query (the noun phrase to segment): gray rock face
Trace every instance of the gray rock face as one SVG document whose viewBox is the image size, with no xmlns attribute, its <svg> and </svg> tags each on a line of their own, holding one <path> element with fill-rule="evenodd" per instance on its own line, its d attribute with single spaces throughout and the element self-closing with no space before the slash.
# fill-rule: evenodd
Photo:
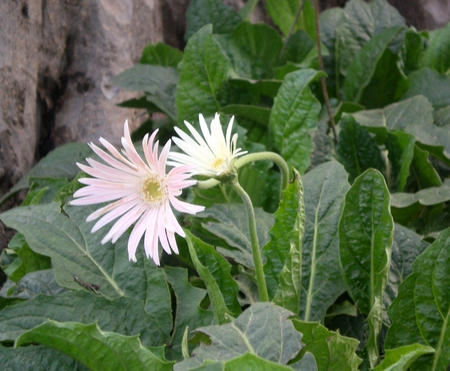
<svg viewBox="0 0 450 371">
<path fill-rule="evenodd" d="M 132 66 L 139 60 L 141 51 L 147 43 L 163 41 L 179 47 L 182 40 L 184 25 L 182 21 L 187 4 L 185 0 L 169 1 L 155 0 L 23 0 L 21 1 L 0 1 L 0 196 L 6 192 L 41 156 L 56 146 L 73 141 L 96 141 L 100 136 L 115 142 L 121 136 L 125 119 L 134 119 L 136 114 L 133 110 L 118 108 L 116 104 L 131 97 L 129 93 L 121 91 L 109 82 L 111 77 Z M 174 26 L 174 20 L 181 25 Z"/>
</svg>

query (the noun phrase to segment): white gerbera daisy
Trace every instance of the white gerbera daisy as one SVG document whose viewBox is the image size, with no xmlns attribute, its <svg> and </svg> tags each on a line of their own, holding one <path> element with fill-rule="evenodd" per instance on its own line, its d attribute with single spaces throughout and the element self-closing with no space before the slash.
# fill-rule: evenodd
<svg viewBox="0 0 450 371">
<path fill-rule="evenodd" d="M 143 139 L 142 144 L 145 157 L 145 162 L 137 152 L 131 140 L 128 123 L 124 123 L 123 149 L 121 153 L 105 139 L 100 137 L 100 141 L 109 153 L 90 143 L 90 147 L 106 164 L 87 158 L 89 166 L 77 164 L 81 169 L 94 178 L 81 178 L 80 182 L 87 185 L 74 193 L 75 199 L 71 201 L 71 205 L 87 205 L 112 202 L 89 215 L 86 221 L 92 221 L 102 216 L 92 228 L 92 234 L 112 221 L 118 219 L 103 239 L 102 244 L 111 241 L 115 243 L 122 234 L 132 225 L 136 222 L 128 241 L 128 254 L 130 260 L 136 261 L 136 252 L 138 244 L 144 234 L 144 244 L 146 255 L 154 260 L 155 264 L 159 266 L 158 240 L 169 255 L 172 251 L 178 253 L 175 237 L 176 233 L 184 238 L 185 234 L 172 211 L 172 207 L 180 212 L 192 214 L 203 211 L 205 207 L 190 204 L 175 198 L 182 193 L 182 189 L 194 185 L 197 181 L 190 179 L 191 166 L 182 166 L 173 168 L 167 175 L 165 171 L 167 159 L 171 144 L 169 139 L 158 157 L 158 141 L 154 143 L 157 131 L 153 132 L 151 136 L 147 134 Z"/>
<path fill-rule="evenodd" d="M 242 152 L 240 148 L 236 148 L 238 134 L 231 135 L 234 118 L 234 115 L 229 122 L 225 137 L 220 123 L 219 114 L 216 113 L 215 117 L 212 121 L 209 129 L 203 116 L 200 113 L 199 118 L 200 126 L 203 136 L 190 124 L 186 120 L 184 123 L 189 130 L 193 138 L 177 127 L 175 129 L 180 138 L 176 137 L 172 138 L 174 142 L 184 153 L 170 152 L 169 154 L 170 164 L 175 166 L 186 165 L 191 165 L 196 167 L 193 173 L 207 176 L 214 177 L 223 175 L 233 170 L 233 163 L 235 158 L 248 152 Z"/>
</svg>

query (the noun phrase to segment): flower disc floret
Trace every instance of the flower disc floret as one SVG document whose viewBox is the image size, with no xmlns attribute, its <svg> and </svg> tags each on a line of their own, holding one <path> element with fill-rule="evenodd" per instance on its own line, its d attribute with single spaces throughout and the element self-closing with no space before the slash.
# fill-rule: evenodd
<svg viewBox="0 0 450 371">
<path fill-rule="evenodd" d="M 196 181 L 190 178 L 193 166 L 182 166 L 172 169 L 166 174 L 166 165 L 171 144 L 168 140 L 158 157 L 159 142 L 155 140 L 157 131 L 143 138 L 142 144 L 145 160 L 138 154 L 131 140 L 128 123 L 124 123 L 124 136 L 121 141 L 123 148 L 121 153 L 111 144 L 103 138 L 99 138 L 106 151 L 92 143 L 88 144 L 103 162 L 98 161 L 90 158 L 86 159 L 88 165 L 77 164 L 81 169 L 93 178 L 81 178 L 79 182 L 87 185 L 73 194 L 75 199 L 71 201 L 71 205 L 88 205 L 104 203 L 109 203 L 88 216 L 87 221 L 98 220 L 92 229 L 93 233 L 115 220 L 117 220 L 102 240 L 103 244 L 110 241 L 115 243 L 124 232 L 134 224 L 132 231 L 128 240 L 128 254 L 130 260 L 136 261 L 136 250 L 140 241 L 144 236 L 144 247 L 147 257 L 151 257 L 158 266 L 160 262 L 159 257 L 158 241 L 169 255 L 172 251 L 179 253 L 175 238 L 175 233 L 185 238 L 185 234 L 174 214 L 172 208 L 180 212 L 192 214 L 202 211 L 205 207 L 190 204 L 178 199 L 184 188 L 194 185 Z"/>
</svg>

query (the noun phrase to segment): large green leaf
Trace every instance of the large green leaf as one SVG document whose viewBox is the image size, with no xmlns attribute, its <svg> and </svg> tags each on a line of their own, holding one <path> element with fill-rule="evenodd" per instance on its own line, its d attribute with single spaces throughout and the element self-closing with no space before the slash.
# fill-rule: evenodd
<svg viewBox="0 0 450 371">
<path fill-rule="evenodd" d="M 160 358 L 159 356 L 143 346 L 140 342 L 137 336 L 129 337 L 111 332 L 105 332 L 101 331 L 97 324 L 85 325 L 71 322 L 61 323 L 52 320 L 48 320 L 39 326 L 22 334 L 16 341 L 15 346 L 33 343 L 39 343 L 59 350 L 71 356 L 71 357 L 84 364 L 91 370 L 96 370 L 100 371 L 109 370 L 131 370 L 135 371 L 142 370 L 172 370 L 172 363 Z"/>
<path fill-rule="evenodd" d="M 240 77 L 258 80 L 272 78 L 273 76 L 273 68 L 279 64 L 280 53 L 283 45 L 281 38 L 273 28 L 263 23 L 255 24 L 245 21 L 239 25 L 233 30 L 232 34 L 227 37 L 218 38 L 227 54 L 235 74 Z"/>
<path fill-rule="evenodd" d="M 369 353 L 371 368 L 376 365 L 378 357 L 378 337 L 381 326 L 383 296 L 388 277 L 391 258 L 391 249 L 393 234 L 393 221 L 390 212 L 390 196 L 383 177 L 379 172 L 373 169 L 369 169 L 355 180 L 354 184 L 346 194 L 344 207 L 339 226 L 340 262 L 344 279 L 350 295 L 362 313 L 368 315 L 367 321 L 369 326 L 370 332 L 366 346 Z"/>
<path fill-rule="evenodd" d="M 359 125 L 351 115 L 345 115 L 339 123 L 340 127 L 339 139 L 337 151 L 338 157 L 340 161 L 344 166 L 349 175 L 350 181 L 351 182 L 369 168 L 374 168 L 379 170 L 383 170 L 383 163 L 380 150 L 375 141 L 370 134 L 367 129 Z"/>
<path fill-rule="evenodd" d="M 40 371 L 87 371 L 87 368 L 72 358 L 54 349 L 43 346 L 32 346 L 16 348 L 10 347 L 4 347 L 0 346 L 0 366 L 2 370 Z"/>
<path fill-rule="evenodd" d="M 401 27 L 392 27 L 382 31 L 363 46 L 351 63 L 348 68 L 346 79 L 343 86 L 343 90 L 346 101 L 347 100 L 358 102 L 360 101 L 364 90 L 369 84 L 376 70 L 378 62 L 379 62 L 389 46 L 400 31 Z"/>
<path fill-rule="evenodd" d="M 450 24 L 447 24 L 447 26 L 441 29 L 435 30 L 430 33 L 430 42 L 423 54 L 422 63 L 423 66 L 433 69 L 442 74 L 448 74 L 450 66 Z"/>
<path fill-rule="evenodd" d="M 415 137 L 412 135 L 401 131 L 397 131 L 392 133 L 388 133 L 388 137 L 386 143 L 386 148 L 388 151 L 388 155 L 391 165 L 391 172 L 388 185 L 391 191 L 394 190 L 401 192 L 404 190 L 407 180 L 410 174 L 410 168 L 414 155 L 414 151 Z"/>
<path fill-rule="evenodd" d="M 186 359 L 177 365 L 176 370 L 188 370 L 196 366 L 200 366 L 205 360 L 224 361 L 233 359 L 247 353 L 253 354 L 268 360 L 285 365 L 300 351 L 302 346 L 301 339 L 302 335 L 295 329 L 292 323 L 288 318 L 292 313 L 283 308 L 276 306 L 271 303 L 256 303 L 248 308 L 236 319 L 231 323 L 219 326 L 217 325 L 199 328 L 197 331 L 207 335 L 211 341 L 210 345 L 202 344 L 193 351 L 191 358 Z"/>
<path fill-rule="evenodd" d="M 219 91 L 223 83 L 228 79 L 229 73 L 229 61 L 218 42 L 212 35 L 212 26 L 208 25 L 203 27 L 190 38 L 185 49 L 176 97 L 176 103 L 178 111 L 178 121 L 186 120 L 190 122 L 198 120 L 199 113 L 201 113 L 206 117 L 215 115 L 213 114 L 220 110 L 219 96 Z"/>
<path fill-rule="evenodd" d="M 269 294 L 273 299 L 274 303 L 287 309 L 295 313 L 299 312 L 301 289 L 302 247 L 302 242 L 305 225 L 305 214 L 303 198 L 303 186 L 299 174 L 295 170 L 294 175 L 294 179 L 283 192 L 282 199 L 278 209 L 275 214 L 275 222 L 270 232 L 271 239 L 269 243 L 263 247 L 262 253 L 266 258 L 266 262 L 264 268 Z"/>
<path fill-rule="evenodd" d="M 310 156 L 313 150 L 313 143 L 309 132 L 317 126 L 318 115 L 320 110 L 320 104 L 311 92 L 308 86 L 314 80 L 324 75 L 320 72 L 310 69 L 306 69 L 293 72 L 286 76 L 275 99 L 269 122 L 269 126 L 274 142 L 275 146 L 286 161 L 301 173 L 305 172 L 310 163 Z"/>
<path fill-rule="evenodd" d="M 94 211 L 94 207 L 66 207 L 63 214 L 58 204 L 49 204 L 15 208 L 0 215 L 1 220 L 8 226 L 21 232 L 32 250 L 41 254 L 51 257 L 56 279 L 59 285 L 70 289 L 79 290 L 94 285 L 99 293 L 105 297 L 113 299 L 125 296 L 144 301 L 146 310 L 167 331 L 171 331 L 171 303 L 169 290 L 162 270 L 156 267 L 152 261 L 144 258 L 143 248 L 138 249 L 138 263 L 130 262 L 127 255 L 127 235 L 122 236 L 115 244 L 101 244 L 102 232 L 91 233 L 92 224 L 85 221 L 88 215 Z"/>
<path fill-rule="evenodd" d="M 219 361 L 205 360 L 202 365 L 185 368 L 187 366 L 183 364 L 178 364 L 174 365 L 174 370 L 177 371 L 187 370 L 192 371 L 232 371 L 253 370 L 276 371 L 291 371 L 294 367 L 285 366 L 265 359 L 250 353 L 246 353 L 242 355 L 227 361 Z M 311 369 L 302 368 L 301 371 L 316 371 Z"/>
<path fill-rule="evenodd" d="M 212 221 L 201 223 L 205 229 L 224 240 L 225 244 L 221 245 L 217 250 L 223 255 L 230 258 L 243 265 L 250 268 L 254 268 L 251 252 L 251 244 L 247 216 L 243 204 L 227 204 L 223 205 L 216 205 L 207 209 L 203 212 L 195 216 L 202 218 L 213 218 L 219 222 Z M 269 231 L 273 224 L 273 216 L 259 208 L 255 208 L 256 226 L 260 246 L 265 246 L 269 239 Z"/>
<path fill-rule="evenodd" d="M 385 308 L 388 308 L 392 302 L 398 295 L 398 289 L 400 285 L 412 272 L 412 265 L 416 258 L 429 246 L 428 242 L 422 240 L 421 236 L 413 231 L 398 224 L 395 224 L 390 269 L 384 299 Z M 388 322 L 388 318 L 384 320 Z"/>
<path fill-rule="evenodd" d="M 376 367 L 374 371 L 406 371 L 411 364 L 418 358 L 425 354 L 434 353 L 434 349 L 428 346 L 417 344 L 413 344 L 394 349 L 388 350 L 387 349 L 385 357 L 382 363 Z"/>
<path fill-rule="evenodd" d="M 17 282 L 28 273 L 41 270 L 50 269 L 51 265 L 50 259 L 47 257 L 36 253 L 32 251 L 21 234 L 17 233 L 9 243 L 8 245 L 9 255 L 13 251 L 15 251 L 17 255 L 11 264 L 6 267 L 2 264 L 2 268 L 10 280 Z"/>
<path fill-rule="evenodd" d="M 8 280 L 4 283 L 0 292 L 0 296 L 6 298 L 27 299 L 31 299 L 40 294 L 51 295 L 57 295 L 67 290 L 57 284 L 54 275 L 53 270 L 43 270 L 29 273 L 20 279 L 17 284 L 10 280 Z"/>
<path fill-rule="evenodd" d="M 396 193 L 392 194 L 392 206 L 399 208 L 404 208 L 412 205 L 417 202 L 424 206 L 428 206 L 435 205 L 440 203 L 445 202 L 450 200 L 450 181 L 447 179 L 441 186 L 428 188 L 419 191 L 415 193 Z"/>
<path fill-rule="evenodd" d="M 373 38 L 387 28 L 398 26 L 402 27 L 406 26 L 404 18 L 400 15 L 398 11 L 386 1 L 382 0 L 375 0 L 368 4 L 361 0 L 353 0 L 346 3 L 344 9 L 345 18 L 340 20 L 336 27 L 335 50 L 335 62 L 341 74 L 345 76 L 351 69 L 351 65 L 361 49 L 367 43 Z"/>
<path fill-rule="evenodd" d="M 195 237 L 188 231 L 186 231 L 186 237 L 192 261 L 196 269 L 206 286 L 214 314 L 216 323 L 221 324 L 229 322 L 230 314 L 237 316 L 241 311 L 239 303 L 237 299 L 239 288 L 237 284 L 232 278 L 230 274 L 231 265 L 219 254 L 216 252 L 212 246 L 207 244 Z"/>
<path fill-rule="evenodd" d="M 286 189 L 282 192 L 282 197 L 278 208 L 274 215 L 274 223 L 269 232 L 270 240 L 263 247 L 261 252 L 265 259 L 264 270 L 270 299 L 274 297 L 279 283 L 279 277 L 292 244 L 297 242 L 292 239 L 296 230 L 303 227 L 299 225 L 296 227 L 296 222 L 299 216 L 299 211 L 303 209 L 303 200 L 299 197 L 303 197 L 301 180 L 296 177 L 293 182 L 288 185 Z M 301 252 L 301 244 L 297 248 Z M 293 313 L 298 313 L 298 310 Z"/>
<path fill-rule="evenodd" d="M 264 2 L 269 15 L 282 32 L 284 36 L 288 36 L 292 27 L 294 32 L 302 28 L 302 21 L 300 17 L 296 21 L 296 17 L 300 6 L 300 2 L 296 0 L 268 0 Z M 306 2 L 310 3 L 308 0 Z M 302 9 L 302 13 L 304 12 Z M 296 22 L 294 26 L 295 20 Z"/>
<path fill-rule="evenodd" d="M 339 260 L 338 227 L 344 197 L 349 187 L 347 179 L 347 173 L 341 165 L 335 161 L 332 161 L 321 165 L 306 174 L 303 180 L 305 189 L 304 194 L 306 216 L 305 233 L 303 241 L 302 288 L 300 311 L 299 317 L 307 321 L 321 321 L 330 305 L 345 291 L 345 285 L 339 267 L 335 262 Z"/>
<path fill-rule="evenodd" d="M 303 334 L 302 340 L 306 346 L 301 351 L 300 356 L 302 356 L 307 352 L 312 353 L 315 357 L 319 371 L 333 371 L 337 370 L 344 371 L 354 371 L 358 370 L 358 366 L 362 361 L 355 352 L 359 342 L 356 339 L 343 336 L 336 332 L 331 331 L 320 324 L 315 322 L 306 322 L 295 319 L 293 321 L 294 326 L 299 332 Z"/>
<path fill-rule="evenodd" d="M 192 330 L 202 326 L 206 326 L 213 323 L 214 319 L 212 311 L 208 311 L 201 308 L 200 305 L 207 293 L 206 290 L 192 286 L 188 281 L 187 269 L 171 267 L 168 266 L 163 269 L 166 277 L 174 292 L 176 300 L 176 309 L 174 321 L 174 327 L 170 343 L 170 347 L 167 347 L 166 356 L 172 359 L 177 359 L 181 357 L 182 351 L 181 347 L 183 336 L 187 328 Z"/>
<path fill-rule="evenodd" d="M 31 185 L 28 180 L 30 178 L 65 178 L 72 179 L 79 171 L 79 169 L 75 162 L 80 162 L 91 155 L 92 155 L 92 151 L 87 144 L 77 143 L 70 143 L 59 147 L 52 151 L 45 157 L 41 160 L 11 188 L 11 190 L 0 198 L 0 205 L 12 195 L 20 190 L 28 188 Z"/>
<path fill-rule="evenodd" d="M 425 43 L 425 38 L 418 32 L 413 28 L 409 28 L 411 29 L 406 30 L 404 43 L 403 60 L 403 69 L 406 75 L 408 75 L 412 72 L 419 69 L 422 62 L 422 54 L 424 49 Z"/>
<path fill-rule="evenodd" d="M 143 344 L 147 346 L 159 346 L 168 342 L 170 329 L 163 329 L 153 317 L 146 312 L 142 301 L 124 297 L 112 301 L 94 294 L 82 291 L 69 291 L 55 296 L 40 295 L 32 299 L 6 308 L 0 312 L 0 341 L 15 340 L 18 336 L 50 319 L 61 322 L 79 322 L 87 324 L 97 321 L 100 327 L 107 331 L 112 331 L 127 335 L 139 335 Z"/>
<path fill-rule="evenodd" d="M 446 155 L 450 157 L 450 136 L 447 129 L 439 127 L 434 123 L 433 112 L 433 107 L 428 99 L 423 96 L 419 95 L 388 106 L 382 109 L 368 110 L 360 111 L 353 114 L 356 120 L 362 125 L 367 127 L 375 133 L 382 136 L 386 135 L 386 129 L 393 131 L 403 131 L 414 136 L 417 141 L 424 145 L 431 147 L 444 147 Z"/>
<path fill-rule="evenodd" d="M 144 47 L 140 61 L 141 64 L 160 65 L 158 66 L 172 67 L 176 68 L 181 61 L 184 54 L 181 51 L 161 42 L 159 42 L 155 44 L 148 44 Z"/>
<path fill-rule="evenodd" d="M 410 98 L 417 95 L 424 95 L 432 104 L 436 108 L 450 106 L 450 76 L 442 75 L 436 71 L 428 68 L 423 68 L 414 72 L 413 72 L 408 76 L 409 84 L 408 88 L 403 97 L 404 98 Z"/>
<path fill-rule="evenodd" d="M 192 0 L 186 12 L 186 31 L 184 37 L 187 40 L 200 29 L 205 25 L 212 24 L 213 30 L 215 34 L 230 33 L 236 25 L 238 25 L 242 20 L 241 16 L 237 13 L 228 5 L 224 4 L 224 2 L 220 0 Z"/>
<path fill-rule="evenodd" d="M 416 260 L 413 264 L 413 273 L 400 285 L 398 297 L 392 304 L 388 311 L 392 324 L 388 331 L 385 348 L 392 349 L 415 343 L 431 346 L 435 349 L 435 353 L 430 355 L 421 357 L 413 364 L 412 369 L 421 371 L 446 369 L 450 363 L 450 302 L 448 294 L 448 288 L 450 284 L 450 229 L 446 229 L 440 233 L 434 243 L 427 248 Z"/>
<path fill-rule="evenodd" d="M 179 75 L 178 71 L 173 67 L 168 67 L 156 65 L 144 64 L 136 64 L 135 66 L 121 73 L 114 78 L 114 83 L 127 90 L 134 91 L 143 91 L 148 93 L 147 100 L 153 103 L 171 118 L 175 120 L 177 116 L 175 102 L 175 96 Z"/>
</svg>

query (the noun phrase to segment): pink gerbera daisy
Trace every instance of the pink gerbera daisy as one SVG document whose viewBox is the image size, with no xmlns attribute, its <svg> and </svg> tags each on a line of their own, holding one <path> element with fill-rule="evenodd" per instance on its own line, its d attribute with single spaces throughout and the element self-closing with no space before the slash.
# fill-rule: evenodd
<svg viewBox="0 0 450 371">
<path fill-rule="evenodd" d="M 119 218 L 114 224 L 101 242 L 105 243 L 109 241 L 115 242 L 131 225 L 135 224 L 128 241 L 128 254 L 130 260 L 136 261 L 136 252 L 138 244 L 144 234 L 144 244 L 146 255 L 154 260 L 155 264 L 159 266 L 158 240 L 169 255 L 172 251 L 178 253 L 175 237 L 176 233 L 184 238 L 185 234 L 172 211 L 172 207 L 180 212 L 191 214 L 203 211 L 205 207 L 190 204 L 177 199 L 184 188 L 194 185 L 197 182 L 189 177 L 193 166 L 182 166 L 174 168 L 167 174 L 165 170 L 167 159 L 171 144 L 170 139 L 166 144 L 158 157 L 158 141 L 154 142 L 157 130 L 143 138 L 142 145 L 145 157 L 145 162 L 137 152 L 131 140 L 128 123 L 124 123 L 123 149 L 121 153 L 111 144 L 101 137 L 100 141 L 109 153 L 91 143 L 89 145 L 105 164 L 90 158 L 86 159 L 89 165 L 77 164 L 81 169 L 93 178 L 80 178 L 80 182 L 87 185 L 74 193 L 75 199 L 71 201 L 71 205 L 87 205 L 112 202 L 89 215 L 86 221 L 91 221 L 101 217 L 92 228 L 92 234 L 112 221 Z"/>
</svg>

